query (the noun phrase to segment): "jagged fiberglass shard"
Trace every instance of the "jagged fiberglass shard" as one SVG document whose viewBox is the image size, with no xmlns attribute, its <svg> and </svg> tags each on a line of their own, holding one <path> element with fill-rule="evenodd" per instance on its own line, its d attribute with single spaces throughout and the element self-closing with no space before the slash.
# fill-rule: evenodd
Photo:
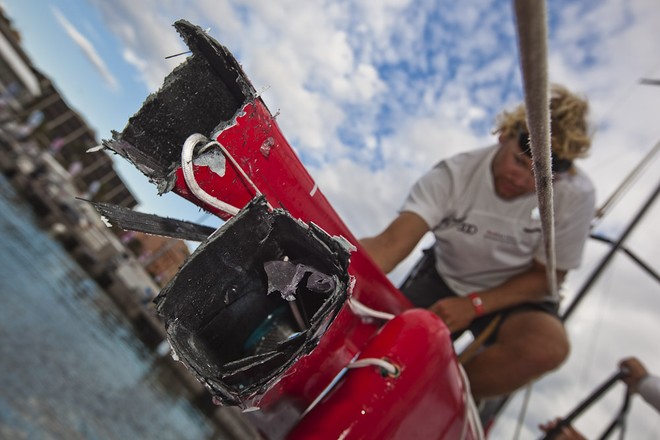
<svg viewBox="0 0 660 440">
<path fill-rule="evenodd" d="M 98 202 L 90 202 L 94 207 L 111 225 L 122 229 L 143 232 L 148 234 L 157 235 L 185 240 L 198 241 L 202 241 L 209 237 L 215 230 L 214 228 L 182 220 L 158 216 L 157 215 L 138 212 L 121 206 Z"/>
<path fill-rule="evenodd" d="M 344 241 L 331 237 L 314 225 L 307 225 L 278 209 L 270 212 L 263 198 L 258 197 L 201 244 L 174 278 L 156 299 L 159 314 L 164 318 L 169 342 L 178 357 L 222 404 L 246 407 L 258 405 L 260 397 L 301 357 L 312 351 L 347 299 L 350 282 L 348 272 L 349 254 Z M 273 268 L 273 262 L 288 262 L 290 276 L 269 279 L 265 266 Z M 288 302 L 279 294 L 272 293 L 274 289 L 287 289 L 292 296 Z M 306 318 L 302 327 L 295 311 Z"/>
</svg>

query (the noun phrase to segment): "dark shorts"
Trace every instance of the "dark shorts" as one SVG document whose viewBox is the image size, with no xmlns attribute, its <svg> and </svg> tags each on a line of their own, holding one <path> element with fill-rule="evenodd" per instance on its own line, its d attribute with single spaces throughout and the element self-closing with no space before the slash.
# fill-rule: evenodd
<svg viewBox="0 0 660 440">
<path fill-rule="evenodd" d="M 459 296 L 451 290 L 437 272 L 435 265 L 435 256 L 432 249 L 426 249 L 423 258 L 418 262 L 400 288 L 401 292 L 417 307 L 428 308 L 440 299 Z M 494 313 L 485 315 L 475 319 L 467 329 L 452 334 L 452 339 L 456 339 L 466 330 L 470 330 L 476 338 L 488 325 L 493 318 L 499 314 L 502 318 L 498 326 L 485 343 L 491 343 L 496 339 L 499 328 L 506 317 L 512 314 L 524 311 L 541 311 L 552 315 L 558 318 L 558 303 L 549 302 L 526 303 Z"/>
</svg>

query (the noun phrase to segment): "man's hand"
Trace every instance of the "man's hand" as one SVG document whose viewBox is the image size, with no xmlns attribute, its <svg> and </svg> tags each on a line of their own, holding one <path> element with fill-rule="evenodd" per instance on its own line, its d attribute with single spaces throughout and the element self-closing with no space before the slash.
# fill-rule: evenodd
<svg viewBox="0 0 660 440">
<path fill-rule="evenodd" d="M 453 297 L 439 300 L 432 305 L 429 310 L 439 316 L 447 326 L 452 333 L 459 330 L 466 329 L 476 316 L 476 312 L 470 299 L 465 297 Z"/>
<path fill-rule="evenodd" d="M 553 438 L 556 440 L 586 440 L 586 438 L 574 428 L 571 425 L 562 427 L 559 433 Z M 554 429 L 556 425 L 561 421 L 558 418 L 544 424 L 539 425 L 539 427 L 543 432 L 548 433 Z"/>
<path fill-rule="evenodd" d="M 628 387 L 631 393 L 636 393 L 640 380 L 647 376 L 648 372 L 643 364 L 636 357 L 632 357 L 622 360 L 620 363 L 620 368 L 625 371 L 626 371 L 626 375 L 622 379 Z"/>
</svg>

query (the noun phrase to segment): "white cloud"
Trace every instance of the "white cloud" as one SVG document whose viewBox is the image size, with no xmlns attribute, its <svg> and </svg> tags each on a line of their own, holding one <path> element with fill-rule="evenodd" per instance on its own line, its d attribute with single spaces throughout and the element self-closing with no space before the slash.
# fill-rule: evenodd
<svg viewBox="0 0 660 440">
<path fill-rule="evenodd" d="M 119 90 L 119 84 L 117 80 L 112 74 L 107 66 L 91 42 L 76 29 L 57 8 L 53 7 L 51 9 L 56 19 L 71 39 L 82 51 L 93 66 L 99 73 L 111 89 L 115 90 Z"/>
<path fill-rule="evenodd" d="M 185 46 L 172 27 L 174 21 L 185 8 L 175 9 L 165 8 L 163 2 L 144 2 L 137 8 L 134 1 L 126 0 L 116 1 L 111 3 L 102 1 L 90 0 L 101 11 L 109 28 L 124 45 L 122 53 L 129 64 L 133 64 L 140 74 L 148 89 L 155 92 L 160 86 L 164 78 L 183 58 L 179 57 L 168 61 L 166 57 L 186 50 Z"/>
</svg>

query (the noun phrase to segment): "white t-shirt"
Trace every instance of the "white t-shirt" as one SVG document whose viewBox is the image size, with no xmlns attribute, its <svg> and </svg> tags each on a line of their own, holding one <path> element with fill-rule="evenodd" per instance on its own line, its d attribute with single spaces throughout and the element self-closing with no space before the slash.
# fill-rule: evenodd
<svg viewBox="0 0 660 440">
<path fill-rule="evenodd" d="M 401 210 L 414 212 L 423 218 L 435 236 L 436 268 L 449 287 L 461 295 L 498 286 L 508 279 L 530 268 L 534 259 L 541 263 L 546 261 L 536 194 L 530 194 L 511 200 L 500 199 L 495 192 L 491 163 L 500 145 L 496 145 L 455 156 L 439 163 L 414 185 Z M 595 194 L 591 180 L 578 168 L 575 174 L 563 173 L 556 176 L 553 186 L 555 218 L 555 233 L 557 270 L 567 270 L 579 267 L 583 249 L 594 213 Z"/>
</svg>

